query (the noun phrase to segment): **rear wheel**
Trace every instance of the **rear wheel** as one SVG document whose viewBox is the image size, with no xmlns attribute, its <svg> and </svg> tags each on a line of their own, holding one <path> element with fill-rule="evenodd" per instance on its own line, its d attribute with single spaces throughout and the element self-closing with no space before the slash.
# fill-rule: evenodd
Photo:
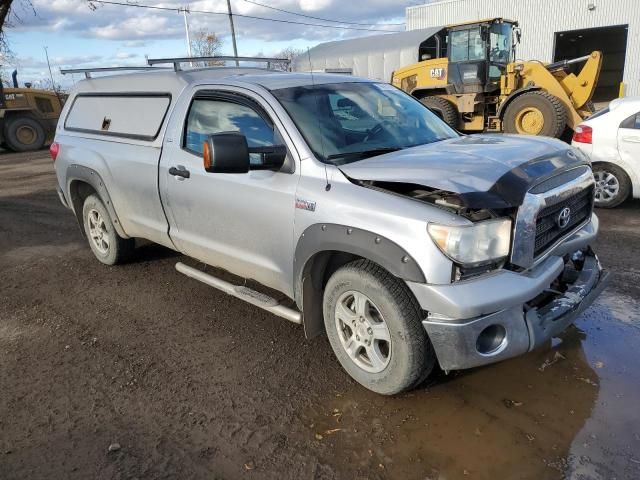
<svg viewBox="0 0 640 480">
<path fill-rule="evenodd" d="M 17 152 L 21 152 L 37 150 L 42 148 L 46 140 L 46 135 L 43 127 L 36 119 L 26 116 L 15 116 L 8 119 L 5 130 L 5 140 L 9 148 Z"/>
<path fill-rule="evenodd" d="M 631 183 L 629 178 L 621 168 L 613 164 L 601 163 L 597 163 L 593 165 L 593 173 L 595 181 L 595 196 L 594 203 L 596 207 L 603 208 L 614 208 L 624 202 L 629 196 L 631 192 Z"/>
<path fill-rule="evenodd" d="M 413 387 L 426 377 L 432 370 L 436 361 L 433 349 L 421 322 L 419 305 L 404 283 L 379 266 L 367 260 L 358 260 L 342 267 L 331 276 L 325 288 L 323 311 L 326 331 L 333 350 L 340 363 L 350 376 L 368 389 L 381 394 L 391 395 Z"/>
<path fill-rule="evenodd" d="M 108 265 L 113 265 L 123 263 L 129 260 L 133 255 L 135 244 L 134 239 L 126 239 L 119 236 L 114 227 L 112 221 L 106 208 L 100 198 L 96 195 L 90 195 L 84 200 L 83 211 L 83 220 L 85 232 L 91 249 L 97 259 L 101 262 Z"/>
<path fill-rule="evenodd" d="M 511 133 L 531 135 L 539 135 L 559 138 L 563 133 L 567 123 L 567 113 L 565 108 L 558 98 L 544 91 L 535 91 L 525 93 L 515 98 L 507 107 L 503 121 L 503 128 L 506 133 Z"/>
<path fill-rule="evenodd" d="M 420 102 L 435 113 L 448 125 L 456 130 L 458 125 L 458 112 L 456 106 L 444 98 L 432 96 L 428 96 L 420 98 Z"/>
</svg>

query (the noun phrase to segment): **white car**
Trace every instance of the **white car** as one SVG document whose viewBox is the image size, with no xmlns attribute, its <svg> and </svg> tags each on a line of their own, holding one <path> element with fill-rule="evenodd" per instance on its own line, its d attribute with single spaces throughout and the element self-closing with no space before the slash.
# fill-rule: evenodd
<svg viewBox="0 0 640 480">
<path fill-rule="evenodd" d="M 576 127 L 572 144 L 588 155 L 592 159 L 594 177 L 596 181 L 595 206 L 605 208 L 614 208 L 631 196 L 640 199 L 640 97 L 630 97 L 613 100 L 608 107 L 598 112 Z"/>
</svg>

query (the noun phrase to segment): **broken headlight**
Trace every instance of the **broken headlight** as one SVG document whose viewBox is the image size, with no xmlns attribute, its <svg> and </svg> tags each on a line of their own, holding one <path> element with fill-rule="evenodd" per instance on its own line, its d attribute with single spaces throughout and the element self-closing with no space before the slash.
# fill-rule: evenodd
<svg viewBox="0 0 640 480">
<path fill-rule="evenodd" d="M 443 225 L 432 223 L 428 224 L 428 232 L 432 239 L 442 252 L 456 263 L 465 266 L 473 266 L 480 265 L 504 258 L 508 256 L 511 242 L 511 219 L 493 219 L 475 223 L 470 225 L 460 226 Z"/>
</svg>

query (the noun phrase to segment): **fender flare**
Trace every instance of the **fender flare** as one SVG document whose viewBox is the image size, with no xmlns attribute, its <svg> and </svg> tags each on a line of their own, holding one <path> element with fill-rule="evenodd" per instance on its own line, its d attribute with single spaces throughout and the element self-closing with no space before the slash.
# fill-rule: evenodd
<svg viewBox="0 0 640 480">
<path fill-rule="evenodd" d="M 424 274 L 416 261 L 401 247 L 394 242 L 381 235 L 365 230 L 338 224 L 323 223 L 310 225 L 301 235 L 295 248 L 294 267 L 294 283 L 299 286 L 305 273 L 305 268 L 312 257 L 319 252 L 333 251 L 349 253 L 371 260 L 387 270 L 396 277 L 409 281 L 420 283 L 427 283 Z"/>
<path fill-rule="evenodd" d="M 113 222 L 115 229 L 119 236 L 126 238 L 130 238 L 123 230 L 121 223 L 115 210 L 112 201 L 105 184 L 98 172 L 90 168 L 76 164 L 72 164 L 68 166 L 66 173 L 66 191 L 69 203 L 75 215 L 83 235 L 85 235 L 82 216 L 82 205 L 78 205 L 76 200 L 72 194 L 72 182 L 79 181 L 89 184 L 95 191 L 104 204 Z"/>
<path fill-rule="evenodd" d="M 542 88 L 535 85 L 527 85 L 522 88 L 515 91 L 508 95 L 498 108 L 496 116 L 501 119 L 503 118 L 504 112 L 508 106 L 514 99 L 523 94 L 528 92 L 540 90 Z"/>
<path fill-rule="evenodd" d="M 326 223 L 310 225 L 300 236 L 295 250 L 293 274 L 294 296 L 297 305 L 303 313 L 303 324 L 307 338 L 315 337 L 323 331 L 322 295 L 328 260 L 332 253 L 352 255 L 373 261 L 395 276 L 404 280 L 426 284 L 424 273 L 413 257 L 397 244 L 383 236 L 369 231 L 344 225 Z"/>
</svg>

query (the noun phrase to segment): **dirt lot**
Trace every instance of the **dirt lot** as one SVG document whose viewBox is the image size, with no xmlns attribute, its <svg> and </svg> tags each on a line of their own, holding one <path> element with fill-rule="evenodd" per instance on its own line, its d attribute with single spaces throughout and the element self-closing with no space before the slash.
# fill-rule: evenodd
<svg viewBox="0 0 640 480">
<path fill-rule="evenodd" d="M 405 479 L 514 478 L 640 479 L 640 308 L 636 301 L 640 296 L 640 202 L 614 211 L 600 211 L 603 229 L 597 247 L 603 263 L 616 274 L 610 287 L 592 308 L 560 339 L 523 357 L 488 367 L 439 377 L 411 393 L 389 399 L 360 388 L 341 371 L 325 339 L 306 341 L 301 328 L 179 275 L 173 267 L 179 256 L 157 246 L 141 246 L 137 262 L 121 267 L 107 267 L 94 260 L 72 216 L 58 202 L 51 162 L 44 153 L 0 156 L 0 479 L 85 479 L 140 478 L 265 479 L 401 478 Z M 108 451 L 116 442 L 121 448 Z"/>
</svg>

